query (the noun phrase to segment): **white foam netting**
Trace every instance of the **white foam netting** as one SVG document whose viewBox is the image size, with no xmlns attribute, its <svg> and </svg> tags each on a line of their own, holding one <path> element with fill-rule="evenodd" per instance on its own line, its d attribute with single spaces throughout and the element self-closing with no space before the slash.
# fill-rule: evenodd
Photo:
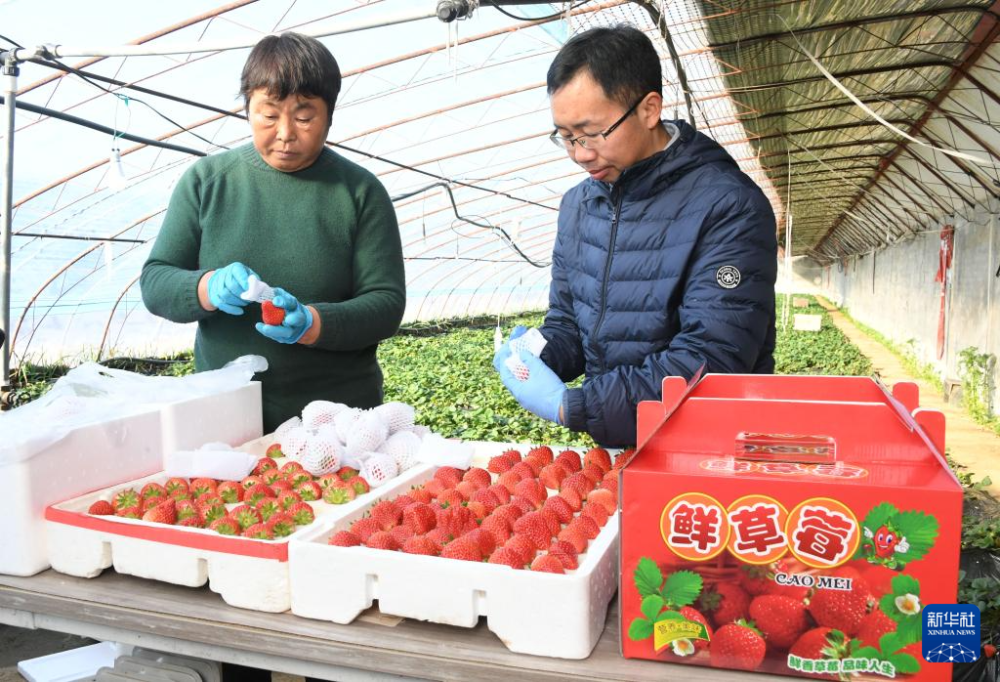
<svg viewBox="0 0 1000 682">
<path fill-rule="evenodd" d="M 415 421 L 415 409 L 411 406 L 405 403 L 399 402 L 389 402 L 373 408 L 372 412 L 376 414 L 384 421 L 388 428 L 390 435 L 404 431 L 409 431 L 414 427 Z"/>
<path fill-rule="evenodd" d="M 396 476 L 399 472 L 395 461 L 390 455 L 378 452 L 366 452 L 363 456 L 363 463 L 361 469 L 361 476 L 364 477 L 371 487 L 379 487 Z"/>
<path fill-rule="evenodd" d="M 392 456 L 400 473 L 418 464 L 417 455 L 421 446 L 421 438 L 411 431 L 401 431 L 390 436 L 380 448 L 380 452 Z"/>
<path fill-rule="evenodd" d="M 312 430 L 316 430 L 326 425 L 333 425 L 337 414 L 350 408 L 344 404 L 327 401 L 317 400 L 309 403 L 303 408 L 302 415 L 302 423 L 305 428 Z"/>
<path fill-rule="evenodd" d="M 389 431 L 388 427 L 380 415 L 373 412 L 364 412 L 353 423 L 347 435 L 346 444 L 346 451 L 353 455 L 369 451 L 376 451 L 388 437 Z"/>
</svg>

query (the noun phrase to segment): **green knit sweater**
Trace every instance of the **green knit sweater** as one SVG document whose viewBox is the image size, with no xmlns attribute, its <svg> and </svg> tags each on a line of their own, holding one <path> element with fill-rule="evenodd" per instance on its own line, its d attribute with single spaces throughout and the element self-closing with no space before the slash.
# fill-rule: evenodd
<svg viewBox="0 0 1000 682">
<path fill-rule="evenodd" d="M 262 376 L 264 429 L 269 432 L 312 400 L 323 399 L 366 408 L 381 404 L 383 379 L 376 358 L 377 343 L 395 334 L 405 309 L 405 277 L 398 223 L 387 191 L 371 173 L 327 148 L 309 168 L 293 173 L 280 172 L 267 165 L 251 144 L 200 160 L 183 175 L 173 193 L 163 225 L 140 277 L 144 305 L 153 313 L 179 323 L 198 321 L 195 349 L 196 370 L 216 369 L 240 355 L 259 354 L 267 359 L 270 367 Z M 243 262 L 271 286 L 281 287 L 319 312 L 322 323 L 320 336 L 312 346 L 279 344 L 258 333 L 253 324 L 260 320 L 260 305 L 250 304 L 241 317 L 202 309 L 196 292 L 204 272 L 236 262 Z"/>
</svg>

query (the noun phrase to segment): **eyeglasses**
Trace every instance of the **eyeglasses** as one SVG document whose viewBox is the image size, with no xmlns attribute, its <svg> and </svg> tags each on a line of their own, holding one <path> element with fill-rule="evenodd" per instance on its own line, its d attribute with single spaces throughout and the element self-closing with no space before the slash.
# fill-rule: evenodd
<svg viewBox="0 0 1000 682">
<path fill-rule="evenodd" d="M 587 149 L 596 148 L 628 118 L 637 108 L 645 98 L 645 95 L 629 108 L 620 118 L 604 131 L 595 133 L 586 134 L 582 134 L 574 138 L 566 137 L 558 133 L 558 131 L 553 131 L 549 137 L 552 143 L 560 148 L 567 150 L 571 150 L 574 145 L 578 145 L 582 148 Z"/>
</svg>

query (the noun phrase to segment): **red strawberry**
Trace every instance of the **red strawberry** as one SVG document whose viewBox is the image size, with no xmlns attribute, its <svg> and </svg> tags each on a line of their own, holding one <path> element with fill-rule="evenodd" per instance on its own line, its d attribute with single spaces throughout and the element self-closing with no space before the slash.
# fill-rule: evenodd
<svg viewBox="0 0 1000 682">
<path fill-rule="evenodd" d="M 176 522 L 177 518 L 176 511 L 176 502 L 172 499 L 168 499 L 159 504 L 155 507 L 145 512 L 142 516 L 142 521 L 172 525 Z"/>
<path fill-rule="evenodd" d="M 301 471 L 304 469 L 300 462 L 294 460 L 290 460 L 284 464 L 279 468 L 282 473 L 289 473 Z"/>
<path fill-rule="evenodd" d="M 342 480 L 336 474 L 332 473 L 328 473 L 322 475 L 315 480 L 320 486 L 324 490 L 334 483 Z"/>
<path fill-rule="evenodd" d="M 463 539 L 471 540 L 477 544 L 483 557 L 490 556 L 496 548 L 498 543 L 492 534 L 481 528 L 477 528 L 464 535 Z"/>
<path fill-rule="evenodd" d="M 275 498 L 264 498 L 257 503 L 256 507 L 255 507 L 260 514 L 263 521 L 269 521 L 272 516 L 276 513 L 283 511 L 283 509 Z"/>
<path fill-rule="evenodd" d="M 361 545 L 361 539 L 354 533 L 350 531 L 342 530 L 333 534 L 329 539 L 328 544 L 330 545 L 342 547 L 351 547 Z"/>
<path fill-rule="evenodd" d="M 584 506 L 581 516 L 585 516 L 591 519 L 596 523 L 598 527 L 603 527 L 607 522 L 609 518 L 609 515 L 605 508 L 599 504 L 588 504 Z"/>
<path fill-rule="evenodd" d="M 289 481 L 293 487 L 297 487 L 301 484 L 312 480 L 312 475 L 303 470 L 295 470 L 284 474 L 285 480 Z"/>
<path fill-rule="evenodd" d="M 191 527 L 200 528 L 204 527 L 203 521 L 200 515 L 192 516 L 180 520 L 174 525 L 185 527 Z"/>
<path fill-rule="evenodd" d="M 982 648 L 984 656 L 989 659 L 995 657 L 997 652 L 997 647 L 992 644 L 984 644 Z"/>
<path fill-rule="evenodd" d="M 539 479 L 546 488 L 553 490 L 559 490 L 562 482 L 568 475 L 566 468 L 559 464 L 554 463 L 546 466 L 539 472 Z"/>
<path fill-rule="evenodd" d="M 301 484 L 294 489 L 301 497 L 303 501 L 315 501 L 321 499 L 323 494 L 323 490 L 319 484 L 314 481 L 309 481 Z"/>
<path fill-rule="evenodd" d="M 297 493 L 293 491 L 284 491 L 279 494 L 278 501 L 282 508 L 286 511 L 290 509 L 293 505 L 302 501 L 301 496 Z"/>
<path fill-rule="evenodd" d="M 527 480 L 532 479 L 537 475 L 534 469 L 526 461 L 521 461 L 514 465 L 509 471 L 520 477 L 521 480 Z"/>
<path fill-rule="evenodd" d="M 285 311 L 282 307 L 275 306 L 271 300 L 266 300 L 261 303 L 261 316 L 264 324 L 276 326 L 281 325 L 285 317 Z"/>
<path fill-rule="evenodd" d="M 564 490 L 560 490 L 559 495 L 568 502 L 570 507 L 574 512 L 578 512 L 581 510 L 583 502 L 583 497 L 575 490 L 568 488 Z"/>
<path fill-rule="evenodd" d="M 699 605 L 703 611 L 709 613 L 716 628 L 741 619 L 746 619 L 749 614 L 750 597 L 742 587 L 732 582 L 721 582 L 714 585 L 714 589 L 705 591 L 699 601 Z"/>
<path fill-rule="evenodd" d="M 158 483 L 152 482 L 143 486 L 140 495 L 143 498 L 159 497 L 164 498 L 169 496 L 167 491 L 164 486 Z"/>
<path fill-rule="evenodd" d="M 402 525 L 399 525 L 388 531 L 396 540 L 401 547 L 405 541 L 414 536 L 414 532 L 409 527 Z"/>
<path fill-rule="evenodd" d="M 446 490 L 446 488 L 443 482 L 433 478 L 425 482 L 422 489 L 428 493 L 431 497 L 435 499 Z"/>
<path fill-rule="evenodd" d="M 285 492 L 289 492 L 293 490 L 292 484 L 284 479 L 280 479 L 269 484 L 275 494 L 280 497 Z"/>
<path fill-rule="evenodd" d="M 589 539 L 585 533 L 578 527 L 571 525 L 566 527 L 558 534 L 557 539 L 560 541 L 565 541 L 571 544 L 577 551 L 580 554 L 584 553 L 589 543 Z"/>
<path fill-rule="evenodd" d="M 399 549 L 400 545 L 396 538 L 391 533 L 384 531 L 378 531 L 371 534 L 365 542 L 365 546 L 371 548 L 391 551 L 395 551 Z"/>
<path fill-rule="evenodd" d="M 581 458 L 580 458 L 579 454 L 572 450 L 564 450 L 557 455 L 554 461 L 566 468 L 569 473 L 579 472 L 582 468 Z"/>
<path fill-rule="evenodd" d="M 539 512 L 530 512 L 516 520 L 513 527 L 515 534 L 523 536 L 530 540 L 538 550 L 543 550 L 548 547 L 552 538 L 552 533 L 548 525 Z"/>
<path fill-rule="evenodd" d="M 228 511 L 225 505 L 221 503 L 213 505 L 198 507 L 198 511 L 206 524 L 209 524 L 217 520 L 228 516 Z"/>
<path fill-rule="evenodd" d="M 467 508 L 472 511 L 477 519 L 481 521 L 487 517 L 488 511 L 486 507 L 483 503 L 476 501 L 471 501 L 466 503 Z"/>
<path fill-rule="evenodd" d="M 424 536 L 436 543 L 439 549 L 452 541 L 454 537 L 447 529 L 440 526 L 438 526 L 433 530 L 429 532 Z"/>
<path fill-rule="evenodd" d="M 543 504 L 543 510 L 549 510 L 554 513 L 561 523 L 569 523 L 573 518 L 573 511 L 566 500 L 558 495 L 555 495 L 547 498 Z"/>
<path fill-rule="evenodd" d="M 229 517 L 223 517 L 218 519 L 217 519 L 210 524 L 209 529 L 214 531 L 222 535 L 237 535 L 241 533 L 240 527 L 236 520 Z"/>
<path fill-rule="evenodd" d="M 281 445 L 278 443 L 274 443 L 268 447 L 265 454 L 272 459 L 281 458 L 285 456 L 281 449 Z"/>
<path fill-rule="evenodd" d="M 518 462 L 522 460 L 522 456 L 520 452 L 516 449 L 509 449 L 500 454 L 500 456 L 508 460 L 512 466 Z"/>
<path fill-rule="evenodd" d="M 140 501 L 139 494 L 133 489 L 129 488 L 118 492 L 113 496 L 112 503 L 113 508 L 117 512 L 122 509 L 136 507 L 140 506 Z"/>
<path fill-rule="evenodd" d="M 613 463 L 612 468 L 616 470 L 623 468 L 635 453 L 635 448 L 627 448 L 618 454 Z"/>
<path fill-rule="evenodd" d="M 612 464 L 610 455 L 606 449 L 597 447 L 591 449 L 585 454 L 583 462 L 584 466 L 590 465 L 594 465 L 598 467 L 605 473 L 611 469 Z"/>
<path fill-rule="evenodd" d="M 444 483 L 447 488 L 454 488 L 462 479 L 463 471 L 454 467 L 446 466 L 441 467 L 435 472 L 434 477 Z"/>
<path fill-rule="evenodd" d="M 543 554 L 535 558 L 531 563 L 530 570 L 535 571 L 561 574 L 565 573 L 564 567 L 559 559 L 547 554 Z"/>
<path fill-rule="evenodd" d="M 440 545 L 428 537 L 423 535 L 417 535 L 410 538 L 403 543 L 401 550 L 405 553 L 432 556 L 436 556 L 440 554 L 441 549 Z"/>
<path fill-rule="evenodd" d="M 617 472 L 610 472 L 614 474 L 614 477 L 603 479 L 599 486 L 600 489 L 606 489 L 614 493 L 616 500 L 618 496 L 618 485 Z"/>
<path fill-rule="evenodd" d="M 708 647 L 709 641 L 698 639 L 689 639 L 685 638 L 671 642 L 671 646 L 663 650 L 664 657 L 668 660 L 677 661 L 682 660 Z M 685 619 L 705 626 L 710 641 L 712 637 L 712 628 L 702 613 L 693 607 L 686 606 L 677 611 Z"/>
<path fill-rule="evenodd" d="M 595 465 L 589 464 L 584 466 L 580 473 L 588 479 L 594 487 L 599 485 L 603 478 L 604 472 L 598 467 Z"/>
<path fill-rule="evenodd" d="M 138 519 L 143 515 L 142 509 L 138 506 L 132 506 L 130 507 L 120 508 L 115 512 L 116 516 L 127 518 Z"/>
<path fill-rule="evenodd" d="M 111 503 L 105 500 L 96 500 L 89 508 L 87 513 L 93 515 L 113 515 L 115 511 Z"/>
<path fill-rule="evenodd" d="M 409 491 L 409 496 L 416 502 L 427 504 L 433 502 L 433 498 L 430 493 L 421 487 L 422 488 L 414 488 Z"/>
<path fill-rule="evenodd" d="M 234 509 L 230 512 L 230 516 L 239 523 L 241 528 L 245 530 L 254 524 L 261 523 L 262 519 L 260 513 L 254 508 L 245 504 Z"/>
<path fill-rule="evenodd" d="M 355 477 L 359 474 L 358 470 L 352 467 L 344 466 L 337 470 L 335 473 L 338 476 L 343 480 L 349 480 Z"/>
<path fill-rule="evenodd" d="M 536 509 L 540 509 L 547 496 L 544 486 L 537 479 L 526 479 L 521 481 L 515 486 L 514 495 L 518 495 L 530 501 Z"/>
<path fill-rule="evenodd" d="M 202 514 L 191 500 L 180 500 L 176 502 L 177 522 L 183 521 L 189 518 L 196 518 L 200 520 L 202 519 Z"/>
<path fill-rule="evenodd" d="M 310 505 L 305 502 L 298 502 L 290 507 L 287 512 L 292 518 L 297 526 L 310 525 L 315 519 L 315 513 Z"/>
<path fill-rule="evenodd" d="M 497 508 L 501 504 L 494 493 L 488 489 L 484 488 L 475 491 L 471 498 L 472 501 L 481 503 L 486 507 L 487 513 L 490 513 Z"/>
<path fill-rule="evenodd" d="M 189 485 L 186 479 L 178 477 L 170 477 L 164 485 L 165 490 L 169 496 L 172 496 L 176 490 L 180 490 L 189 491 Z"/>
<path fill-rule="evenodd" d="M 535 543 L 523 536 L 519 535 L 515 535 L 503 545 L 504 547 L 516 553 L 522 566 L 530 563 L 536 555 L 537 551 Z"/>
<path fill-rule="evenodd" d="M 225 481 L 217 487 L 216 492 L 223 502 L 228 503 L 237 503 L 243 500 L 245 490 L 238 482 L 232 481 Z"/>
<path fill-rule="evenodd" d="M 497 484 L 493 484 L 486 489 L 493 494 L 501 505 L 509 503 L 511 498 L 511 493 L 505 486 Z"/>
<path fill-rule="evenodd" d="M 544 507 L 538 512 L 545 521 L 548 526 L 551 535 L 554 536 L 561 530 L 562 524 L 557 514 L 550 509 L 545 509 Z"/>
<path fill-rule="evenodd" d="M 569 524 L 568 528 L 576 527 L 580 529 L 589 540 L 595 539 L 600 533 L 600 527 L 589 516 L 580 515 Z"/>
<path fill-rule="evenodd" d="M 152 509 L 157 506 L 167 498 L 160 496 L 154 496 L 143 499 L 141 503 L 142 510 L 145 511 Z"/>
<path fill-rule="evenodd" d="M 468 469 L 463 476 L 463 481 L 467 481 L 472 483 L 478 488 L 485 488 L 491 485 L 492 481 L 490 474 L 487 470 L 479 467 L 473 467 Z"/>
<path fill-rule="evenodd" d="M 890 618 L 879 608 L 874 608 L 872 612 L 863 618 L 856 634 L 856 638 L 860 640 L 863 646 L 869 646 L 878 647 L 880 637 L 896 630 L 897 624 Z"/>
<path fill-rule="evenodd" d="M 511 497 L 511 505 L 519 509 L 522 515 L 530 512 L 537 511 L 538 508 L 535 503 L 519 495 Z"/>
<path fill-rule="evenodd" d="M 552 449 L 547 446 L 539 446 L 532 449 L 527 453 L 527 457 L 531 457 L 542 461 L 546 464 L 552 463 L 554 459 L 554 454 Z"/>
<path fill-rule="evenodd" d="M 338 483 L 331 484 L 323 493 L 322 500 L 328 504 L 344 504 L 355 499 L 357 494 L 350 483 L 342 480 Z"/>
<path fill-rule="evenodd" d="M 812 596 L 808 608 L 818 625 L 839 630 L 848 636 L 852 636 L 857 632 L 861 622 L 868 613 L 869 602 L 871 597 L 867 583 L 862 579 L 856 570 L 848 567 L 843 567 L 834 571 L 829 575 L 851 579 L 851 590 L 829 589 L 817 589 Z"/>
<path fill-rule="evenodd" d="M 480 529 L 491 534 L 497 544 L 503 544 L 512 536 L 512 529 L 510 525 L 502 519 L 495 516 L 489 516 L 481 522 Z"/>
<path fill-rule="evenodd" d="M 762 595 L 754 598 L 749 607 L 749 615 L 765 638 L 769 648 L 786 649 L 794 643 L 809 626 L 809 622 L 805 605 L 800 601 L 781 595 Z"/>
<path fill-rule="evenodd" d="M 497 481 L 497 485 L 503 486 L 512 496 L 519 481 L 523 480 L 519 474 L 513 470 L 509 470 L 499 475 Z"/>
<path fill-rule="evenodd" d="M 376 521 L 370 517 L 366 517 L 356 521 L 351 525 L 350 530 L 357 535 L 361 540 L 364 544 L 372 534 L 381 530 Z"/>
<path fill-rule="evenodd" d="M 279 511 L 270 516 L 267 522 L 268 527 L 271 529 L 275 537 L 286 537 L 292 534 L 295 530 L 295 525 L 294 521 L 289 514 Z"/>
<path fill-rule="evenodd" d="M 500 547 L 491 554 L 488 563 L 504 565 L 516 569 L 523 569 L 526 563 L 521 560 L 521 554 L 515 550 L 505 547 Z"/>
<path fill-rule="evenodd" d="M 437 516 L 433 509 L 430 505 L 421 503 L 415 503 L 406 507 L 402 512 L 402 523 L 408 527 L 417 535 L 423 535 L 436 527 L 437 520 Z"/>
<path fill-rule="evenodd" d="M 245 490 L 253 487 L 257 485 L 263 484 L 263 479 L 258 476 L 252 475 L 244 478 L 239 482 L 240 484 Z M 192 492 L 194 492 L 194 487 L 192 484 Z M 200 495 L 201 493 L 197 493 Z"/>
<path fill-rule="evenodd" d="M 473 493 L 474 493 L 479 489 L 471 482 L 462 480 L 455 486 L 455 490 L 462 496 L 463 500 L 467 501 L 471 499 Z"/>
<path fill-rule="evenodd" d="M 265 471 L 277 469 L 277 464 L 275 460 L 266 456 L 259 459 L 250 474 L 261 476 Z"/>
<path fill-rule="evenodd" d="M 758 631 L 744 621 L 739 621 L 722 626 L 716 631 L 709 647 L 710 655 L 710 666 L 719 668 L 752 671 L 756 669 L 764 659 L 766 648 L 765 642 Z"/>
<path fill-rule="evenodd" d="M 563 540 L 556 540 L 548 549 L 548 554 L 557 558 L 563 565 L 564 569 L 569 570 L 574 570 L 578 568 L 578 553 L 575 547 L 570 543 Z"/>
<path fill-rule="evenodd" d="M 595 484 L 591 480 L 581 473 L 577 473 L 568 475 L 562 482 L 560 490 L 573 489 L 585 500 L 587 494 L 595 488 Z"/>
<path fill-rule="evenodd" d="M 438 495 L 437 500 L 442 507 L 460 507 L 464 501 L 460 493 L 454 489 L 446 489 Z"/>
<path fill-rule="evenodd" d="M 196 478 L 191 481 L 189 488 L 193 497 L 197 498 L 199 496 L 207 492 L 215 492 L 217 485 L 216 479 L 206 478 Z"/>
<path fill-rule="evenodd" d="M 482 561 L 482 553 L 478 545 L 474 540 L 462 537 L 455 540 L 447 544 L 442 550 L 440 557 L 467 561 L 478 562 Z"/>
<path fill-rule="evenodd" d="M 506 504 L 496 508 L 490 516 L 501 519 L 507 523 L 512 529 L 516 520 L 521 517 L 524 513 L 519 507 L 513 504 Z"/>
<path fill-rule="evenodd" d="M 393 502 L 402 510 L 416 502 L 412 497 L 406 494 L 402 494 L 393 499 Z"/>
<path fill-rule="evenodd" d="M 270 487 L 262 483 L 246 488 L 244 494 L 243 501 L 249 505 L 256 506 L 261 500 L 266 498 L 275 497 L 274 493 Z"/>
<path fill-rule="evenodd" d="M 243 533 L 244 537 L 256 539 L 261 539 L 272 540 L 274 537 L 273 532 L 267 524 L 263 523 L 256 523 L 246 528 Z"/>
<path fill-rule="evenodd" d="M 802 658 L 823 660 L 840 659 L 845 656 L 846 646 L 844 634 L 838 630 L 825 627 L 818 627 L 807 631 L 793 644 L 789 651 L 790 656 L 794 655 Z M 836 675 L 811 674 L 810 677 L 829 679 L 836 679 Z"/>
<path fill-rule="evenodd" d="M 488 472 L 499 474 L 505 473 L 511 469 L 513 465 L 510 459 L 501 455 L 493 457 L 488 461 L 487 468 Z"/>
<path fill-rule="evenodd" d="M 603 507 L 609 516 L 617 511 L 617 500 L 616 495 L 609 490 L 605 489 L 597 489 L 590 492 L 587 496 L 587 504 L 597 504 Z"/>
</svg>

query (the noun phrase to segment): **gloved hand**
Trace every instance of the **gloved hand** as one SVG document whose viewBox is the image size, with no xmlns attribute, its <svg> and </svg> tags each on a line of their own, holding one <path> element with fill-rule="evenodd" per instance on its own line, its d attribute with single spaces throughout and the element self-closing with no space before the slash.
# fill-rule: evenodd
<svg viewBox="0 0 1000 682">
<path fill-rule="evenodd" d="M 519 380 L 506 365 L 506 360 L 511 354 L 510 347 L 506 345 L 494 355 L 494 365 L 503 383 L 522 407 L 540 417 L 558 424 L 562 424 L 559 414 L 566 386 L 558 376 L 540 359 L 524 350 L 518 356 L 528 369 L 529 375 L 526 380 Z"/>
<path fill-rule="evenodd" d="M 311 310 L 298 302 L 296 298 L 281 288 L 275 288 L 272 304 L 277 307 L 285 310 L 285 317 L 280 325 L 269 325 L 259 321 L 256 325 L 257 331 L 267 337 L 280 343 L 291 344 L 297 343 L 313 324 L 313 316 Z"/>
<path fill-rule="evenodd" d="M 241 299 L 240 295 L 247 290 L 249 275 L 256 275 L 253 270 L 238 262 L 234 262 L 224 267 L 216 270 L 209 279 L 207 287 L 210 303 L 218 309 L 232 315 L 240 315 L 244 313 L 243 308 L 253 301 Z"/>
</svg>

